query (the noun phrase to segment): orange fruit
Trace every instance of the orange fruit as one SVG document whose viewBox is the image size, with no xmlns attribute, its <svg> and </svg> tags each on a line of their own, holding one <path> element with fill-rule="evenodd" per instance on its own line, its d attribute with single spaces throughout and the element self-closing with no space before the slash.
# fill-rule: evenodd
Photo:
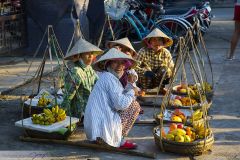
<svg viewBox="0 0 240 160">
<path fill-rule="evenodd" d="M 187 130 L 186 133 L 189 137 L 190 136 L 192 135 L 192 131 L 191 130 Z"/>
<path fill-rule="evenodd" d="M 187 131 L 191 131 L 191 127 L 187 127 L 186 130 Z"/>
<path fill-rule="evenodd" d="M 172 131 L 176 129 L 177 129 L 177 124 L 175 123 L 171 123 L 170 126 L 170 131 Z"/>
</svg>

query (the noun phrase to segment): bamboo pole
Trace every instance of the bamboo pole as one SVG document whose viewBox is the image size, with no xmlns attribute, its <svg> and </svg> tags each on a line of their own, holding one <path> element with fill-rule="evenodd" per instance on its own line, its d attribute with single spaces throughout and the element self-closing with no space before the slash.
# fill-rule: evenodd
<svg viewBox="0 0 240 160">
<path fill-rule="evenodd" d="M 57 144 L 61 144 L 74 146 L 78 146 L 80 147 L 94 149 L 106 151 L 119 153 L 130 154 L 128 155 L 138 156 L 155 159 L 156 157 L 156 153 L 144 152 L 142 152 L 134 150 L 129 150 L 121 149 L 109 146 L 94 144 L 88 143 L 81 141 L 76 142 L 70 141 L 61 140 L 47 139 L 43 139 L 27 137 L 19 136 L 20 140 L 27 142 L 31 142 L 44 143 L 53 144 L 53 143 Z"/>
<path fill-rule="evenodd" d="M 133 124 L 136 125 L 156 125 L 157 123 L 154 119 L 153 121 L 147 120 L 139 120 L 141 121 L 137 121 Z"/>
</svg>

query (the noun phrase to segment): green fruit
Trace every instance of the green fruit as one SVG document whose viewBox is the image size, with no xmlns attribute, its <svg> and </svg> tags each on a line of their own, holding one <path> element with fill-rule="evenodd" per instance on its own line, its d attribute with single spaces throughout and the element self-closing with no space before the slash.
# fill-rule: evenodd
<svg viewBox="0 0 240 160">
<path fill-rule="evenodd" d="M 170 140 L 174 141 L 174 137 L 176 137 L 174 135 L 169 133 L 169 134 L 166 135 L 166 137 L 169 141 Z"/>
<path fill-rule="evenodd" d="M 184 142 L 191 142 L 191 140 L 190 136 L 186 135 L 184 137 Z"/>
<path fill-rule="evenodd" d="M 178 142 L 184 142 L 184 137 L 180 135 L 176 135 L 175 137 L 175 141 Z"/>
</svg>

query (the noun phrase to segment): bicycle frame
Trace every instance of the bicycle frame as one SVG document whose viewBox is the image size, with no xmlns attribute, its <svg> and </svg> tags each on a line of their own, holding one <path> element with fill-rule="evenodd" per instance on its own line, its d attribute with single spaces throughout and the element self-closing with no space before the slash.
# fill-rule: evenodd
<svg viewBox="0 0 240 160">
<path fill-rule="evenodd" d="M 128 11 L 124 14 L 124 18 L 132 25 L 136 32 L 139 40 L 142 40 L 149 32 L 150 34 L 150 29 L 147 28 L 149 27 L 145 27 L 142 23 L 134 14 L 129 11 Z M 148 28 L 156 27 L 160 28 L 162 27 L 159 27 L 156 23 L 156 22 L 151 19 L 149 19 L 147 23 L 147 26 L 152 26 Z M 165 33 L 171 37 L 174 37 L 174 35 L 172 35 L 168 28 L 164 28 L 166 29 L 164 31 L 168 33 Z M 175 19 L 173 20 L 180 21 L 176 19 Z"/>
</svg>

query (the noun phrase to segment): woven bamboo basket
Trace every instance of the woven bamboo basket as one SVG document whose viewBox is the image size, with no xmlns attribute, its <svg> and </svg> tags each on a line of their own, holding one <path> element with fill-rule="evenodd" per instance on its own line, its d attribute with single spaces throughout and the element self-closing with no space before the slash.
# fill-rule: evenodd
<svg viewBox="0 0 240 160">
<path fill-rule="evenodd" d="M 207 137 L 206 138 L 206 142 L 204 142 L 204 139 L 200 140 L 197 140 L 193 142 L 177 142 L 164 139 L 162 139 L 162 148 L 161 149 L 160 138 L 156 133 L 156 129 L 159 127 L 155 127 L 153 130 L 153 132 L 155 143 L 160 149 L 162 151 L 170 152 L 179 154 L 188 155 L 201 155 L 205 153 L 211 149 L 214 142 L 214 138 L 213 133 L 209 133 L 211 134 Z"/>
<path fill-rule="evenodd" d="M 181 123 L 185 125 L 192 126 L 194 122 L 195 123 L 198 123 L 203 121 L 203 119 L 198 120 L 193 122 L 193 123 L 189 121 L 184 122 L 186 123 L 182 122 L 177 122 L 169 120 L 164 120 L 163 118 L 163 122 L 166 124 L 167 123 L 171 124 L 169 123 Z M 159 126 L 160 124 L 160 122 L 161 118 L 157 116 L 157 114 L 154 115 L 155 121 Z"/>
<path fill-rule="evenodd" d="M 192 107 L 193 110 L 202 109 L 203 107 L 203 105 L 201 104 L 196 104 L 192 106 L 176 106 L 170 105 L 166 106 L 166 108 L 171 109 L 191 109 Z M 208 102 L 204 104 L 207 110 L 208 109 L 211 107 L 212 103 L 212 101 L 208 101 Z"/>
<path fill-rule="evenodd" d="M 68 139 L 75 131 L 76 129 L 75 127 L 71 132 L 69 128 L 68 131 L 63 134 L 61 134 L 57 132 L 55 132 L 49 133 L 35 130 L 25 129 L 25 135 L 29 137 L 35 138 L 48 139 L 64 140 Z"/>
</svg>

